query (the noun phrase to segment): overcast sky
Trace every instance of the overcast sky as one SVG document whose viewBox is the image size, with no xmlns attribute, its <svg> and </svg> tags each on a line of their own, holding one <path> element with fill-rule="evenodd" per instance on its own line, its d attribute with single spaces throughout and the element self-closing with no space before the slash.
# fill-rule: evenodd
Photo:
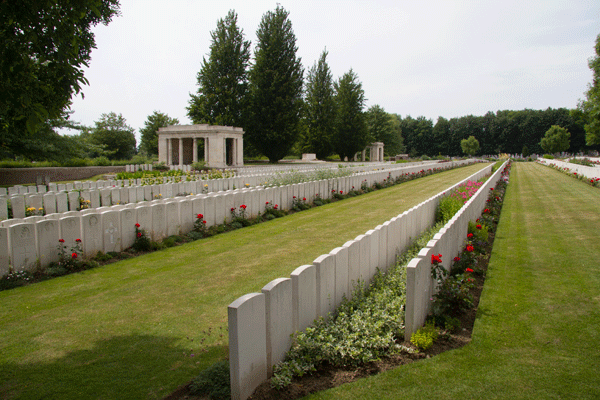
<svg viewBox="0 0 600 400">
<path fill-rule="evenodd" d="M 586 61 L 594 55 L 595 38 L 600 32 L 600 0 L 441 1 L 354 1 L 306 1 L 280 0 L 279 4 L 287 10 L 297 39 L 298 53 L 306 72 L 316 61 L 325 47 L 329 54 L 327 59 L 335 80 L 352 68 L 362 82 L 368 106 L 378 104 L 388 112 L 413 117 L 424 116 L 436 122 L 439 116 L 450 118 L 468 115 L 483 115 L 488 111 L 575 107 L 593 78 Z M 121 14 L 107 26 L 94 27 L 97 49 L 93 50 L 90 66 L 84 70 L 90 85 L 83 88 L 84 100 L 80 95 L 73 98 L 73 120 L 92 127 L 102 113 L 119 112 L 135 130 L 139 145 L 139 130 L 155 109 L 178 119 L 182 125 L 192 123 L 185 114 L 191 94 L 197 91 L 197 75 L 204 57 L 208 55 L 211 37 L 218 21 L 232 9 L 238 14 L 238 24 L 254 48 L 257 29 L 264 13 L 276 8 L 277 2 L 248 0 L 210 1 L 206 0 L 121 0 Z"/>
</svg>

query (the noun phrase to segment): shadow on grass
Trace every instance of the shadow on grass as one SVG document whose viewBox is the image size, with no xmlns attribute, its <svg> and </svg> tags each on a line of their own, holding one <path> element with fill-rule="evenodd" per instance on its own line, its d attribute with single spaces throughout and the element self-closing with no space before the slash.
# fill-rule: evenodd
<svg viewBox="0 0 600 400">
<path fill-rule="evenodd" d="M 226 345 L 212 346 L 197 350 L 185 349 L 175 344 L 180 339 L 169 337 L 161 337 L 145 335 L 132 335 L 115 337 L 97 342 L 92 349 L 74 351 L 49 363 L 21 364 L 5 363 L 0 366 L 0 372 L 3 382 L 0 386 L 0 399 L 143 399 L 162 398 L 169 394 L 179 386 L 186 383 L 194 377 L 204 368 L 216 360 L 225 358 L 228 350 Z"/>
</svg>

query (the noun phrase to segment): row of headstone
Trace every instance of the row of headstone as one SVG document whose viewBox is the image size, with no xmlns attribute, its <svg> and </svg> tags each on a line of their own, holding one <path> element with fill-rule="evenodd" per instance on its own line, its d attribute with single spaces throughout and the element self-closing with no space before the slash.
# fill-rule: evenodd
<svg viewBox="0 0 600 400">
<path fill-rule="evenodd" d="M 151 168 L 153 168 L 152 164 L 126 164 L 125 167 L 126 172 L 130 172 L 145 171 L 150 171 L 154 170 Z"/>
<path fill-rule="evenodd" d="M 39 215 L 44 215 L 57 212 L 75 211 L 84 208 L 94 208 L 139 201 L 148 201 L 160 198 L 169 198 L 186 193 L 203 193 L 266 185 L 272 175 L 251 175 L 251 176 L 216 179 L 212 179 L 204 181 L 188 181 L 177 183 L 166 183 L 162 185 L 147 185 L 141 186 L 141 179 L 133 180 L 115 181 L 116 185 L 106 185 L 102 182 L 78 182 L 66 184 L 49 184 L 49 192 L 22 194 L 12 194 L 3 200 L 3 196 L 0 195 L 0 221 L 8 219 L 8 201 L 12 202 L 12 218 L 23 218 L 30 214 Z M 80 205 L 78 200 L 80 195 L 85 202 Z M 407 167 L 405 165 L 401 167 L 395 166 L 389 170 Z M 32 212 L 26 210 L 32 207 L 36 210 Z"/>
<path fill-rule="evenodd" d="M 418 172 L 419 166 L 389 171 L 374 171 L 354 176 L 276 187 L 261 187 L 214 191 L 209 194 L 198 194 L 165 199 L 145 200 L 163 188 L 146 187 L 102 189 L 89 201 L 115 204 L 109 207 L 104 205 L 95 208 L 8 220 L 0 222 L 0 229 L 6 240 L 0 244 L 0 275 L 7 273 L 10 264 L 14 270 L 33 269 L 37 259 L 42 267 L 54 259 L 57 238 L 82 239 L 86 258 L 94 256 L 97 251 L 119 251 L 130 246 L 134 238 L 131 220 L 135 220 L 148 232 L 152 239 L 157 241 L 174 234 L 185 234 L 193 230 L 194 218 L 198 213 L 203 214 L 208 227 L 231 221 L 231 210 L 246 204 L 248 217 L 254 217 L 264 212 L 268 204 L 283 209 L 291 209 L 295 200 L 311 203 L 316 198 L 331 198 L 334 193 L 346 193 L 354 188 L 359 188 L 364 181 L 368 185 L 401 175 Z M 55 198 L 62 208 L 67 201 L 73 209 L 80 202 L 80 198 L 61 193 Z M 53 233 L 46 236 L 40 233 L 40 226 Z M 182 189 L 198 182 L 184 182 Z M 143 200 L 136 203 L 138 194 L 142 195 L 143 188 Z M 116 204 L 123 198 L 129 204 Z M 57 221 L 50 227 L 46 221 Z M 64 219 L 68 219 L 68 224 L 60 223 Z"/>
<path fill-rule="evenodd" d="M 506 161 L 482 186 L 453 217 L 433 238 L 419 253 L 417 257 L 411 260 L 407 266 L 407 275 L 405 313 L 405 337 L 409 337 L 423 325 L 431 309 L 432 299 L 437 289 L 436 284 L 431 276 L 431 255 L 441 254 L 442 266 L 450 272 L 452 261 L 460 252 L 467 237 L 469 222 L 477 219 L 485 208 L 490 188 L 494 187 L 502 177 L 502 174 Z"/>
<path fill-rule="evenodd" d="M 547 159 L 541 158 L 537 161 L 545 165 L 551 166 L 553 165 L 566 172 L 575 173 L 588 179 L 596 179 L 600 178 L 600 168 L 565 162 L 553 159 Z"/>
<path fill-rule="evenodd" d="M 477 180 L 490 173 L 492 166 L 490 165 L 424 202 L 365 233 L 324 255 L 319 256 L 311 265 L 300 266 L 292 272 L 289 278 L 279 278 L 268 283 L 260 293 L 247 294 L 235 300 L 228 308 L 230 374 L 232 399 L 247 399 L 255 388 L 271 375 L 273 366 L 283 360 L 291 345 L 291 335 L 298 330 L 302 331 L 313 324 L 315 319 L 321 317 L 325 318 L 337 308 L 344 297 L 350 298 L 355 284 L 360 280 L 368 284 L 378 269 L 385 271 L 394 264 L 397 256 L 408 248 L 411 241 L 435 223 L 435 214 L 440 198 L 457 186 L 470 180 Z"/>
</svg>

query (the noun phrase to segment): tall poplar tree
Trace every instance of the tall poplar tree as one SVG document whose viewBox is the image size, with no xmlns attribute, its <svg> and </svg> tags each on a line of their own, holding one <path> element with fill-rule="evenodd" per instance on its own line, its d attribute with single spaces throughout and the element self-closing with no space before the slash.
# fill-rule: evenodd
<svg viewBox="0 0 600 400">
<path fill-rule="evenodd" d="M 250 113 L 250 123 L 247 129 L 245 137 L 259 152 L 268 157 L 270 162 L 274 163 L 286 156 L 298 138 L 298 125 L 302 103 L 303 70 L 300 58 L 296 57 L 297 48 L 296 39 L 289 16 L 289 12 L 278 5 L 275 11 L 268 11 L 263 17 L 257 32 L 257 42 L 254 59 L 254 64 L 249 73 Z"/>
<path fill-rule="evenodd" d="M 324 159 L 330 155 L 333 151 L 334 128 L 335 118 L 335 104 L 332 74 L 327 63 L 326 58 L 328 53 L 324 49 L 319 60 L 308 72 L 306 84 L 305 99 L 305 115 L 307 127 L 307 131 L 305 141 L 306 150 L 311 153 L 315 153 L 318 159 Z"/>
<path fill-rule="evenodd" d="M 368 133 L 364 110 L 365 99 L 362 84 L 358 79 L 357 75 L 351 70 L 343 75 L 334 85 L 336 93 L 335 98 L 336 104 L 335 137 L 334 146 L 335 150 L 342 161 L 347 156 L 349 160 L 358 152 L 364 150 L 368 143 Z"/>
<path fill-rule="evenodd" d="M 199 87 L 196 95 L 192 94 L 187 108 L 190 119 L 195 123 L 203 123 L 217 125 L 244 127 L 245 123 L 245 112 L 247 108 L 248 70 L 250 55 L 250 42 L 245 40 L 243 32 L 237 25 L 237 14 L 231 9 L 225 19 L 218 20 L 216 30 L 211 33 L 212 40 L 208 62 L 205 57 L 197 77 Z"/>
</svg>

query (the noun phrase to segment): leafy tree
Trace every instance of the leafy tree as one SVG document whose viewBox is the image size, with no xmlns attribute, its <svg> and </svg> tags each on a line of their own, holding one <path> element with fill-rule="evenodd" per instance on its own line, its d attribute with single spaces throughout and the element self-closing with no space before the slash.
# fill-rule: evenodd
<svg viewBox="0 0 600 400">
<path fill-rule="evenodd" d="M 136 140 L 133 128 L 126 124 L 126 121 L 121 114 L 117 115 L 114 111 L 107 114 L 102 114 L 99 121 L 95 121 L 95 126 L 91 132 L 91 139 L 93 143 L 100 145 L 110 152 L 109 158 L 113 160 L 116 159 L 129 159 L 135 154 L 136 148 Z"/>
<path fill-rule="evenodd" d="M 140 151 L 141 151 L 149 155 L 158 155 L 158 129 L 161 127 L 165 127 L 171 125 L 178 125 L 180 121 L 176 118 L 171 118 L 166 114 L 156 111 L 154 111 L 152 115 L 148 116 L 147 121 L 145 121 L 145 127 L 140 130 L 141 137 L 140 142 Z"/>
<path fill-rule="evenodd" d="M 378 141 L 384 143 L 384 150 L 387 155 L 395 155 L 399 153 L 402 147 L 401 144 L 401 138 L 399 128 L 399 124 L 396 118 L 388 113 L 380 105 L 372 105 L 365 114 L 368 131 L 370 141 Z"/>
<path fill-rule="evenodd" d="M 432 130 L 433 147 L 436 154 L 442 154 L 446 155 L 450 154 L 449 150 L 450 140 L 449 129 L 450 125 L 448 120 L 445 118 L 440 116 L 437 121 Z"/>
<path fill-rule="evenodd" d="M 544 138 L 541 138 L 540 145 L 546 152 L 551 153 L 557 153 L 565 151 L 569 148 L 570 144 L 569 140 L 570 134 L 566 129 L 561 127 L 557 125 L 553 125 L 545 134 Z"/>
<path fill-rule="evenodd" d="M 205 57 L 197 77 L 199 89 L 196 95 L 192 94 L 187 108 L 190 119 L 195 123 L 243 127 L 245 123 L 244 117 L 247 106 L 247 100 L 248 80 L 247 73 L 250 55 L 250 42 L 244 40 L 243 30 L 239 29 L 237 25 L 237 14 L 231 9 L 226 18 L 218 20 L 216 30 L 211 33 L 212 40 L 208 62 Z"/>
<path fill-rule="evenodd" d="M 275 163 L 288 154 L 298 137 L 298 126 L 302 102 L 303 69 L 300 58 L 296 57 L 297 48 L 296 39 L 289 16 L 289 12 L 278 5 L 275 11 L 268 11 L 263 17 L 257 32 L 257 41 L 254 64 L 249 73 L 250 115 L 250 122 L 245 136 L 253 147 L 269 158 L 270 163 Z"/>
<path fill-rule="evenodd" d="M 306 126 L 305 149 L 311 153 L 315 153 L 318 159 L 324 159 L 333 153 L 334 128 L 335 118 L 335 104 L 332 75 L 328 65 L 326 59 L 328 53 L 324 49 L 319 60 L 308 72 L 306 86 L 305 106 L 304 111 Z"/>
<path fill-rule="evenodd" d="M 46 121 L 58 119 L 65 116 L 65 110 L 70 106 L 72 94 L 80 93 L 82 84 L 87 84 L 82 67 L 87 66 L 96 41 L 90 29 L 99 23 L 108 24 L 119 11 L 119 0 L 45 0 L 20 0 L 16 1 L 0 1 L 0 85 L 0 143 L 3 155 L 32 157 L 36 155 L 38 145 L 55 145 L 55 135 L 47 135 L 39 132 L 47 130 Z"/>
<path fill-rule="evenodd" d="M 357 76 L 352 70 L 343 75 L 334 85 L 336 93 L 335 98 L 336 104 L 335 137 L 334 146 L 335 150 L 342 161 L 347 156 L 349 160 L 358 152 L 363 150 L 369 142 L 369 138 L 365 115 L 363 110 L 365 101 L 364 92 L 362 85 Z"/>
<path fill-rule="evenodd" d="M 583 113 L 585 121 L 586 140 L 587 146 L 600 145 L 600 34 L 596 37 L 595 49 L 596 55 L 588 61 L 589 68 L 593 71 L 593 80 L 586 94 L 586 100 L 580 102 L 578 107 Z"/>
<path fill-rule="evenodd" d="M 461 146 L 463 153 L 464 153 L 470 156 L 476 154 L 479 149 L 479 143 L 477 139 L 473 136 L 469 136 L 469 137 L 470 138 L 461 140 Z"/>
</svg>

